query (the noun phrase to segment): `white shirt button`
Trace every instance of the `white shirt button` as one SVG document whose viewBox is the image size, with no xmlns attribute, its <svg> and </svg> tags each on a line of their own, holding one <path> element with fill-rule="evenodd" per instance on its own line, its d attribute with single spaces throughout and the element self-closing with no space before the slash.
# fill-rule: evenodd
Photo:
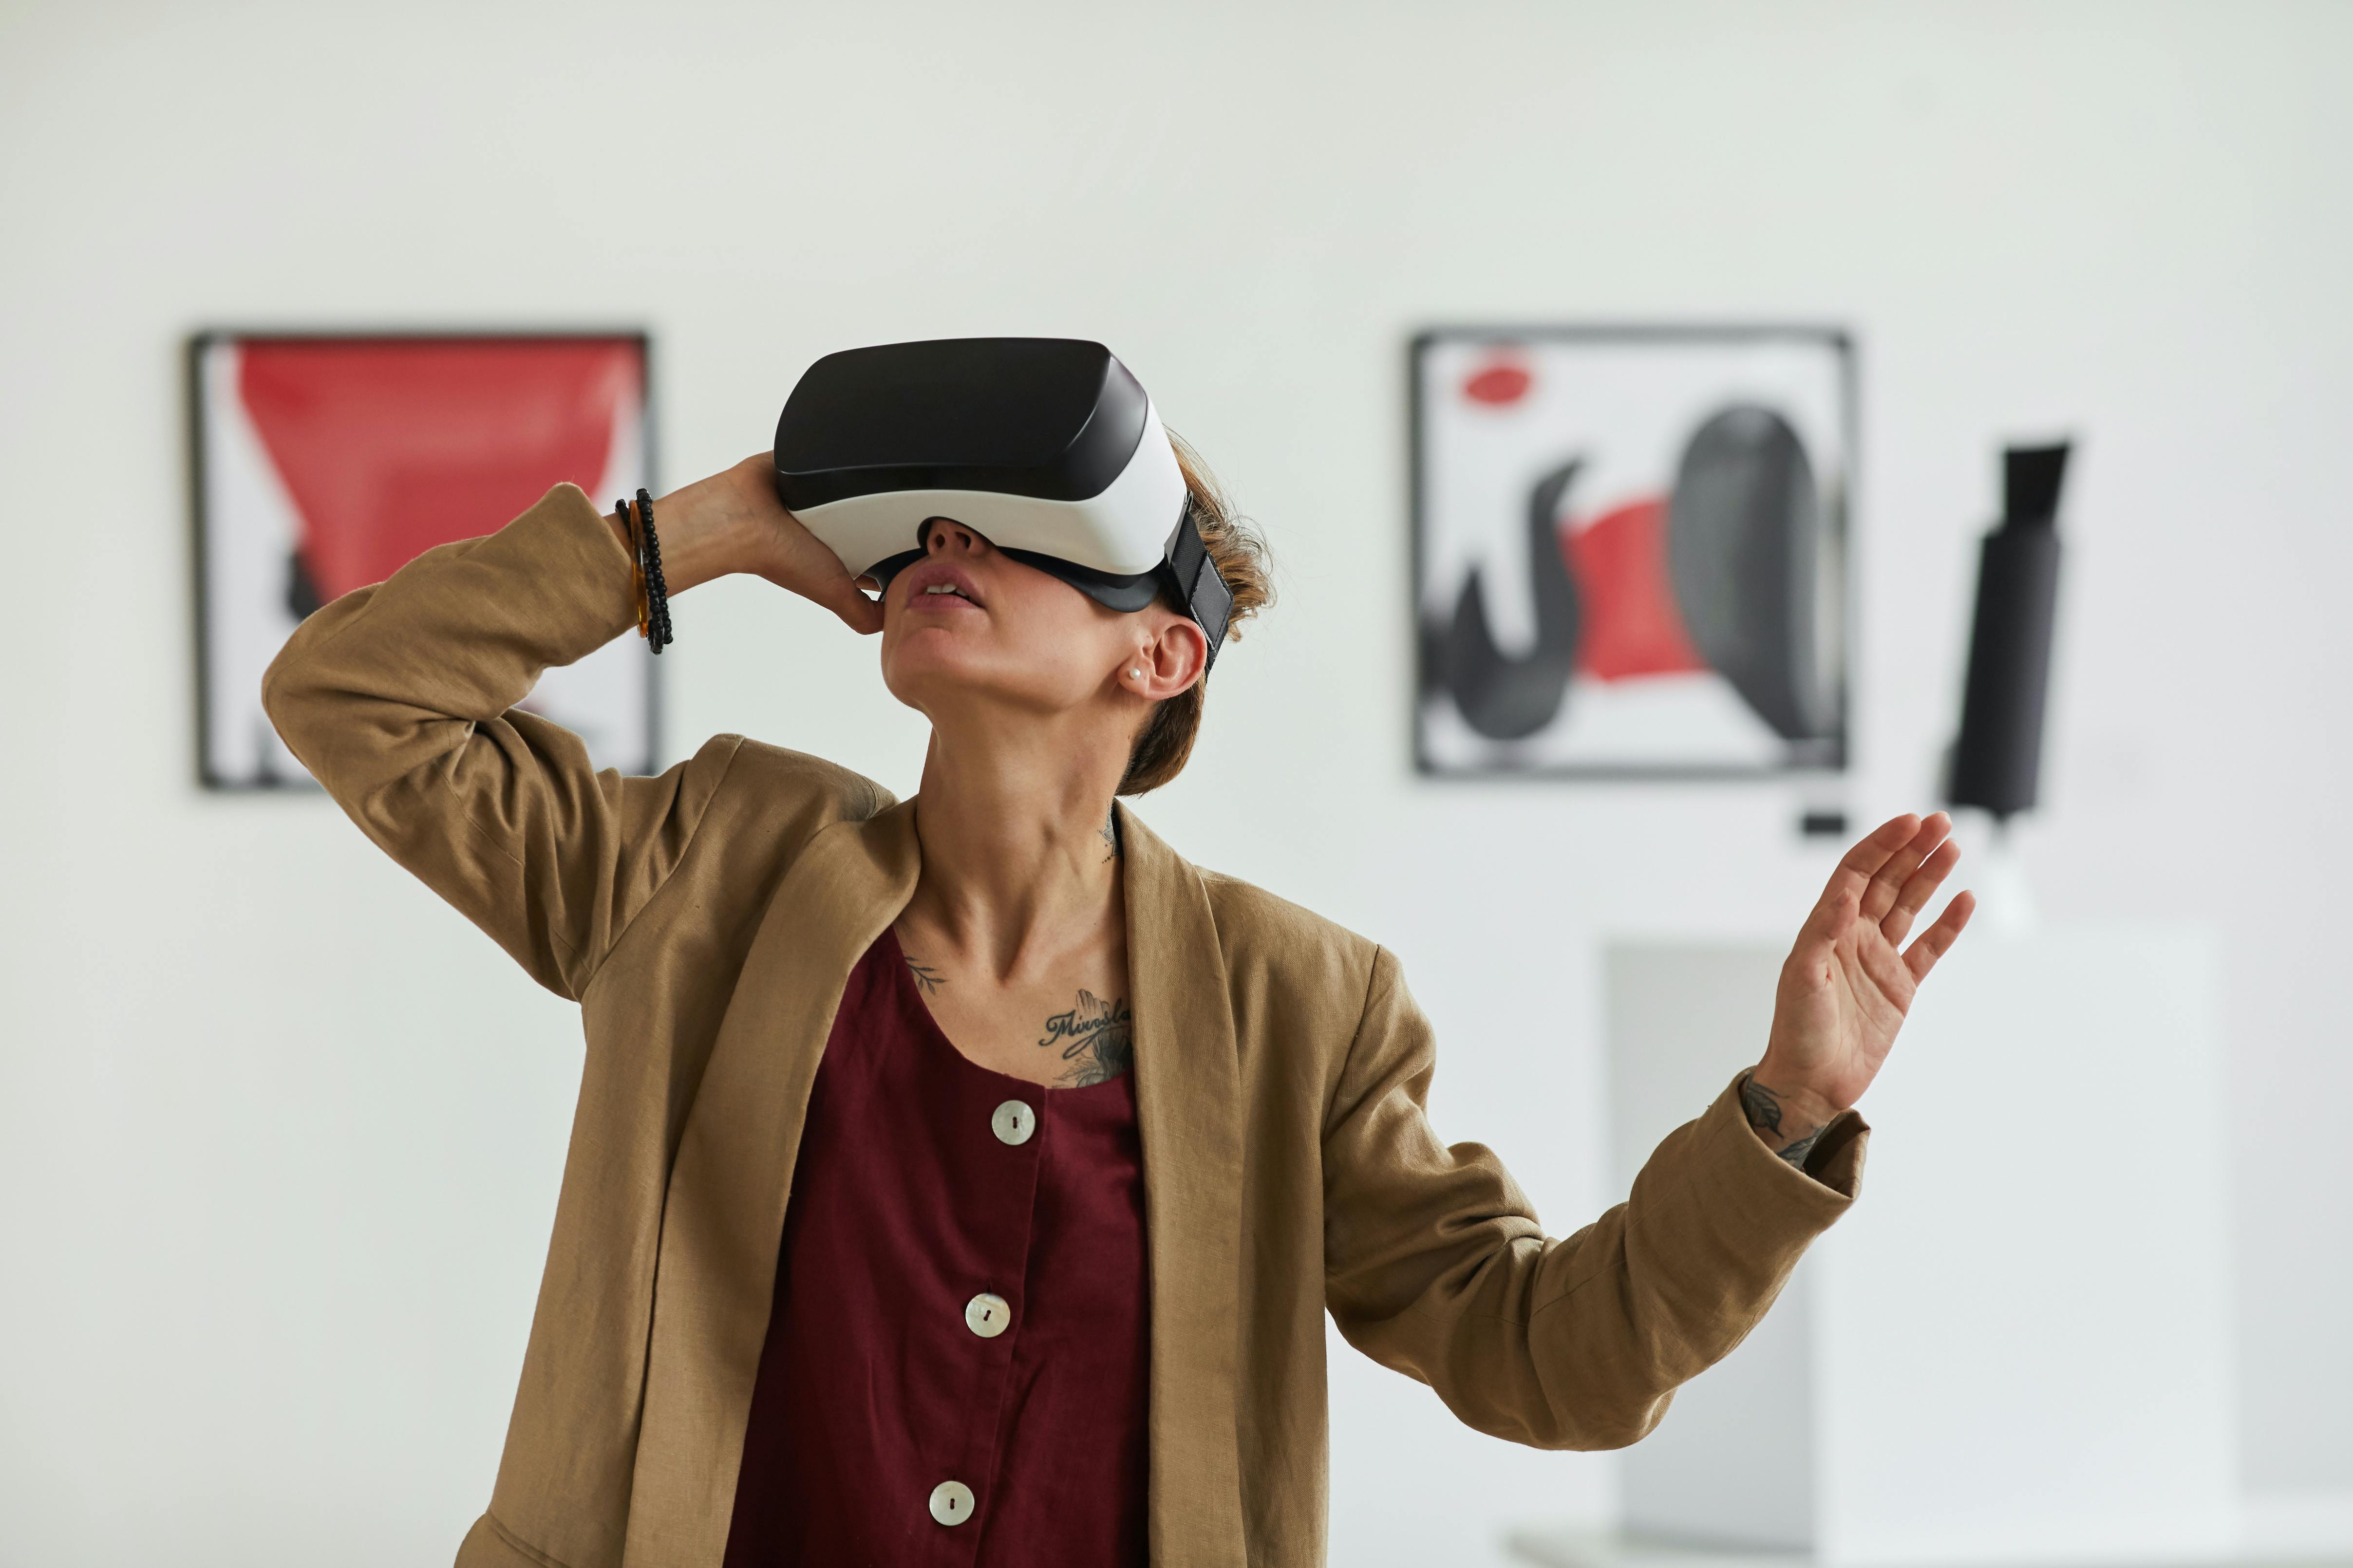
<svg viewBox="0 0 2353 1568">
<path fill-rule="evenodd" d="M 1028 1103 L 1016 1100 L 1008 1100 L 997 1107 L 992 1117 L 992 1128 L 996 1136 L 1004 1143 L 1017 1146 L 1027 1142 L 1036 1131 L 1036 1113 Z"/>
<path fill-rule="evenodd" d="M 980 1293 L 969 1300 L 965 1310 L 965 1321 L 972 1332 L 984 1339 L 992 1339 L 1003 1333 L 1011 1321 L 1009 1305 L 1003 1298 L 992 1293 Z"/>
<path fill-rule="evenodd" d="M 946 1526 L 961 1525 L 972 1516 L 975 1505 L 974 1493 L 961 1481 L 950 1480 L 942 1483 L 934 1489 L 929 1497 L 929 1511 L 937 1523 Z"/>
</svg>

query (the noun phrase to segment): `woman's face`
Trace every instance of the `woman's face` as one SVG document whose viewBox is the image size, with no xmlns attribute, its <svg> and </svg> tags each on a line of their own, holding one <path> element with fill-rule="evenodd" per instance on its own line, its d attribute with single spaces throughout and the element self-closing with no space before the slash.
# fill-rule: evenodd
<svg viewBox="0 0 2353 1568">
<path fill-rule="evenodd" d="M 959 523 L 934 519 L 925 536 L 926 560 L 898 573 L 886 590 L 881 659 L 885 683 L 895 698 L 937 719 L 934 704 L 978 696 L 1042 714 L 1061 713 L 1098 701 L 1115 706 L 1174 694 L 1161 689 L 1172 673 L 1184 675 L 1176 691 L 1190 682 L 1190 670 L 1169 670 L 1169 642 L 1183 642 L 1191 624 L 1159 604 L 1132 614 L 1110 610 L 1059 579 L 999 552 L 986 538 Z"/>
</svg>

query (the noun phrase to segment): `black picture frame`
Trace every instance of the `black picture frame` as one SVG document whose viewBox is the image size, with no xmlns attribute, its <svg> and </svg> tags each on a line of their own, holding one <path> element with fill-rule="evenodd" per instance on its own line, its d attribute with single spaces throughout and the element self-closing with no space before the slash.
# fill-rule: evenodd
<svg viewBox="0 0 2353 1568">
<path fill-rule="evenodd" d="M 1406 343 L 1409 556 L 1405 621 L 1411 662 L 1408 721 L 1414 770 L 1420 778 L 1451 784 L 1547 782 L 1710 784 L 1832 777 L 1847 772 L 1853 754 L 1853 654 L 1859 640 L 1858 535 L 1853 512 L 1861 465 L 1859 344 L 1852 329 L 1829 321 L 1690 321 L 1686 322 L 1440 322 L 1417 329 Z M 1836 363 L 1841 461 L 1835 528 L 1843 556 L 1838 605 L 1842 623 L 1838 731 L 1822 759 L 1766 765 L 1713 764 L 1547 763 L 1475 770 L 1442 764 L 1430 754 L 1424 707 L 1432 675 L 1423 618 L 1430 516 L 1426 358 L 1436 346 L 1486 343 L 1500 348 L 1546 342 L 1630 343 L 1751 343 L 1792 342 L 1827 349 Z"/>
<path fill-rule="evenodd" d="M 215 325 L 192 330 L 182 340 L 180 360 L 185 415 L 183 429 L 185 471 L 187 482 L 189 571 L 193 642 L 191 728 L 194 781 L 204 792 L 227 795 L 323 795 L 312 779 L 259 780 L 226 777 L 215 768 L 210 746 L 213 671 L 213 584 L 208 579 L 210 532 L 206 409 L 203 374 L 206 352 L 218 343 L 365 343 L 437 342 L 498 343 L 598 342 L 631 345 L 639 372 L 643 465 L 648 489 L 660 491 L 656 356 L 652 333 L 641 326 L 552 326 L 516 328 L 396 326 L 352 328 Z M 659 770 L 664 714 L 664 682 L 659 662 L 648 668 L 642 755 L 636 772 L 649 774 Z"/>
</svg>

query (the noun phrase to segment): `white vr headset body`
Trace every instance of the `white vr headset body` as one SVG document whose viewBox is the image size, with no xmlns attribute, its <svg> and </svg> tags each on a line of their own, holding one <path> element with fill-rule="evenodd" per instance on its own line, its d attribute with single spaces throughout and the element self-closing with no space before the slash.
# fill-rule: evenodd
<svg viewBox="0 0 2353 1568">
<path fill-rule="evenodd" d="M 778 424 L 775 458 L 779 498 L 853 574 L 883 583 L 923 556 L 925 524 L 942 517 L 965 525 L 1016 559 L 1047 572 L 1114 610 L 1132 613 L 1161 598 L 1201 625 L 1213 664 L 1231 612 L 1231 594 L 1208 561 L 1191 511 L 1189 489 L 1155 407 L 1134 376 L 1100 343 L 1058 339 L 965 339 L 880 345 L 826 355 L 796 385 Z"/>
<path fill-rule="evenodd" d="M 907 552 L 931 519 L 946 518 L 974 529 L 999 549 L 1048 554 L 1113 576 L 1149 574 L 1164 562 L 1176 531 L 1184 525 L 1188 489 L 1155 409 L 1147 402 L 1143 431 L 1132 458 L 1103 490 L 1083 500 L 1063 500 L 983 489 L 919 489 L 876 491 L 794 510 L 794 515 L 837 554 L 853 576 L 867 574 L 877 563 Z"/>
</svg>

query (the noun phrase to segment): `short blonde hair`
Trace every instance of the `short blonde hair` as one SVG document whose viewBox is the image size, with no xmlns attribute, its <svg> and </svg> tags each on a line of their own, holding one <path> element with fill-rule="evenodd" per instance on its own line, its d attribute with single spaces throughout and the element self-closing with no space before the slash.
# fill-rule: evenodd
<svg viewBox="0 0 2353 1568">
<path fill-rule="evenodd" d="M 1239 638 L 1241 622 L 1273 602 L 1269 555 L 1264 540 L 1250 523 L 1238 516 L 1199 456 L 1187 442 L 1171 433 L 1169 438 L 1189 492 L 1191 516 L 1210 560 L 1233 597 L 1227 638 Z M 1207 672 L 1185 691 L 1158 703 L 1134 739 L 1125 773 L 1115 793 L 1124 795 L 1142 795 L 1171 781 L 1184 769 L 1198 737 L 1206 699 Z"/>
</svg>

